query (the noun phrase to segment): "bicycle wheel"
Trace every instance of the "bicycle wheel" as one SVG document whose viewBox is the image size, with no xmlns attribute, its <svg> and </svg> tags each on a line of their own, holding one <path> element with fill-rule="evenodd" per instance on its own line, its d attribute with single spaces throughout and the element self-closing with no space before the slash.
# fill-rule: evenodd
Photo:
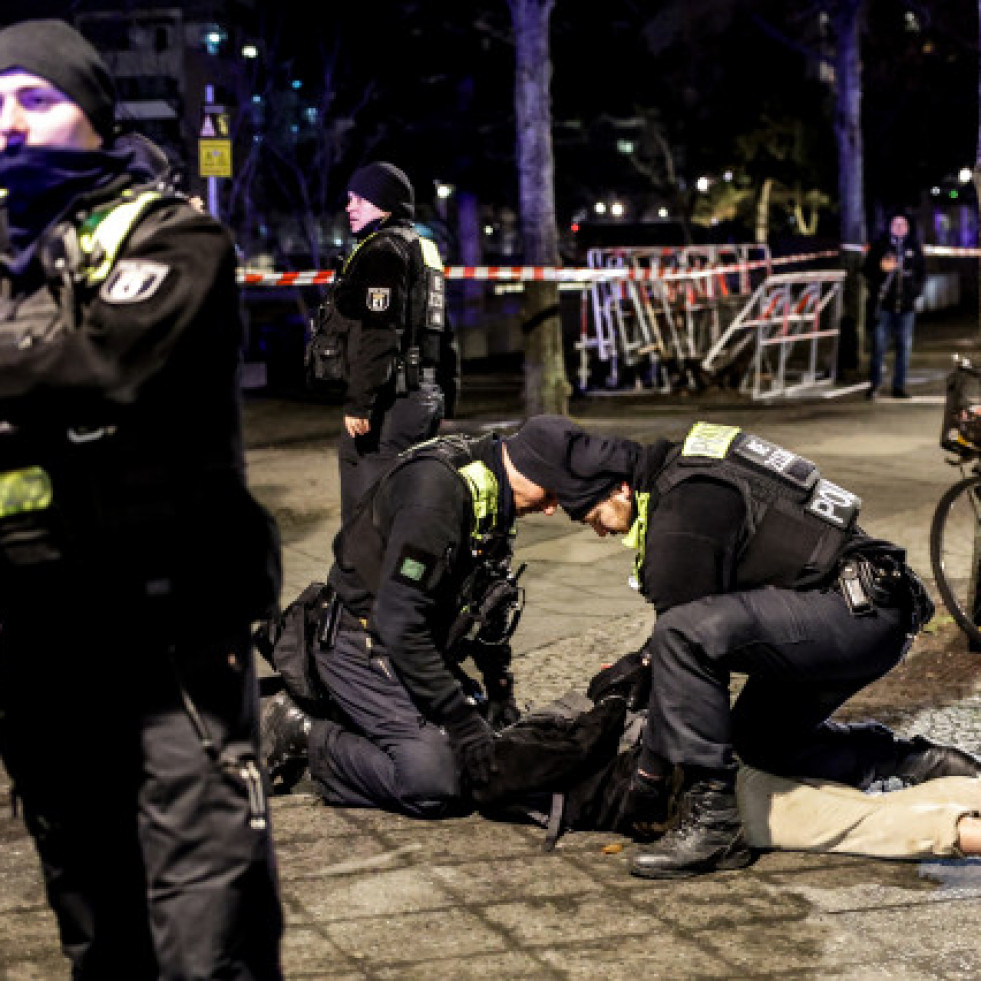
<svg viewBox="0 0 981 981">
<path fill-rule="evenodd" d="M 976 621 L 981 621 L 981 602 L 979 584 L 981 569 L 981 474 L 962 479 L 949 488 L 939 501 L 932 520 L 930 535 L 930 552 L 932 569 L 939 592 L 950 614 L 972 642 L 972 649 L 981 650 L 981 628 Z"/>
</svg>

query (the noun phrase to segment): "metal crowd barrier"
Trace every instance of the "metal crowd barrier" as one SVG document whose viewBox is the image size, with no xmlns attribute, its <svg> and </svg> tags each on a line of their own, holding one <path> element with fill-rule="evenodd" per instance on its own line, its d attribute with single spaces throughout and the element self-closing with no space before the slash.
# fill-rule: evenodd
<svg viewBox="0 0 981 981">
<path fill-rule="evenodd" d="M 594 249 L 587 254 L 587 267 L 610 276 L 595 280 L 589 288 L 589 317 L 584 316 L 579 339 L 579 384 L 584 391 L 599 384 L 618 389 L 632 370 L 635 385 L 667 393 L 681 389 L 697 390 L 720 379 L 757 399 L 789 394 L 835 381 L 843 270 L 773 274 L 774 264 L 816 258 L 805 255 L 774 260 L 765 244 L 734 244 L 715 246 Z M 595 368 L 606 367 L 606 378 L 598 379 Z"/>
<path fill-rule="evenodd" d="M 761 284 L 723 334 L 708 351 L 702 362 L 703 370 L 717 377 L 726 372 L 734 377 L 741 391 L 750 393 L 754 399 L 793 394 L 802 390 L 831 384 L 835 381 L 842 300 L 842 284 L 847 274 L 843 269 L 772 275 Z"/>
</svg>

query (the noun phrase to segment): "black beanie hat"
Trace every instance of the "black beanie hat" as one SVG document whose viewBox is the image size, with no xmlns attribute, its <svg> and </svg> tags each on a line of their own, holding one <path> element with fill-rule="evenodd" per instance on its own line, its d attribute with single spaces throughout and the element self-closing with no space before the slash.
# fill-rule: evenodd
<svg viewBox="0 0 981 981">
<path fill-rule="evenodd" d="M 18 69 L 45 79 L 79 106 L 103 140 L 107 142 L 111 139 L 114 124 L 116 93 L 110 72 L 95 48 L 65 21 L 54 19 L 25 20 L 0 30 L 0 72 Z"/>
<path fill-rule="evenodd" d="M 597 504 L 604 500 L 623 482 L 631 483 L 639 455 L 640 445 L 627 439 L 590 434 L 563 416 L 553 415 L 540 415 L 529 418 L 518 432 L 504 440 L 512 464 L 522 475 L 543 488 L 556 494 L 559 504 L 573 520 L 580 520 Z"/>
<path fill-rule="evenodd" d="M 382 211 L 389 212 L 396 218 L 412 218 L 414 214 L 414 193 L 412 185 L 405 173 L 394 165 L 386 162 L 374 162 L 366 165 L 355 171 L 348 183 L 348 191 L 357 195 L 372 203 Z"/>
</svg>

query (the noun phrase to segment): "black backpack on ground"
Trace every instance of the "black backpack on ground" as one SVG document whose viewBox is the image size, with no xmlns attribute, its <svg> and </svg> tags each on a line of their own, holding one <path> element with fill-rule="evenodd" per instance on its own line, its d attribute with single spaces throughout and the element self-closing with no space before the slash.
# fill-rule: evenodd
<svg viewBox="0 0 981 981">
<path fill-rule="evenodd" d="M 605 698 L 594 705 L 588 698 L 572 691 L 560 699 L 530 713 L 502 732 L 495 745 L 495 770 L 487 784 L 474 789 L 473 796 L 479 812 L 486 818 L 537 823 L 547 829 L 545 851 L 552 850 L 562 832 L 569 830 L 621 830 L 623 805 L 639 753 L 639 716 L 628 712 L 626 700 L 616 695 Z"/>
</svg>

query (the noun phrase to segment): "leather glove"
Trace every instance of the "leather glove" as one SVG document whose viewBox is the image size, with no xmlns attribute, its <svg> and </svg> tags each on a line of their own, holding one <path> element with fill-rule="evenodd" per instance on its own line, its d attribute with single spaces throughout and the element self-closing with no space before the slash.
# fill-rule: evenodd
<svg viewBox="0 0 981 981">
<path fill-rule="evenodd" d="M 594 703 L 598 703 L 605 698 L 615 696 L 624 697 L 628 711 L 636 712 L 646 707 L 650 697 L 652 674 L 645 647 L 622 657 L 613 664 L 597 673 L 590 681 L 586 694 Z"/>
<path fill-rule="evenodd" d="M 472 706 L 468 705 L 453 716 L 446 719 L 444 727 L 463 775 L 472 787 L 486 784 L 495 770 L 494 757 L 495 734 L 491 727 Z"/>
<path fill-rule="evenodd" d="M 621 833 L 642 840 L 658 836 L 665 831 L 670 817 L 671 785 L 667 779 L 651 779 L 635 771 L 628 784 L 613 827 Z"/>
</svg>

